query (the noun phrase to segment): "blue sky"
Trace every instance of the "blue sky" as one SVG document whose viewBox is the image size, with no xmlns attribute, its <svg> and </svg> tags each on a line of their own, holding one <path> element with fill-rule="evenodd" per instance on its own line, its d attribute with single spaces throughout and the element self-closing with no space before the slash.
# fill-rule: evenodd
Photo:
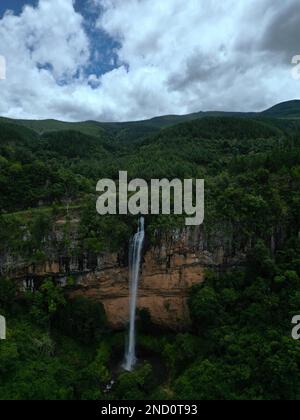
<svg viewBox="0 0 300 420">
<path fill-rule="evenodd" d="M 299 0 L 276 1 L 272 0 L 224 0 L 220 1 L 194 0 L 44 0 L 0 0 L 0 62 L 6 62 L 6 79 L 0 81 L 0 116 L 16 118 L 52 118 L 69 121 L 89 120 L 108 121 L 123 121 L 144 119 L 166 114 L 183 114 L 200 111 L 216 110 L 233 111 L 260 111 L 280 102 L 300 97 L 300 82 L 291 76 L 293 56 L 300 56 L 300 23 Z M 14 15 L 4 14 L 7 9 L 13 10 Z M 23 9 L 24 4 L 32 7 Z"/>
<path fill-rule="evenodd" d="M 92 62 L 90 67 L 89 65 L 86 72 L 94 73 L 98 76 L 112 70 L 117 67 L 116 63 L 117 59 L 117 55 L 114 53 L 115 49 L 119 48 L 120 44 L 103 31 L 94 29 L 95 23 L 99 16 L 99 14 L 94 11 L 92 7 L 89 7 L 87 0 L 76 0 L 74 5 L 76 10 L 83 16 L 85 20 L 85 24 L 84 26 L 90 40 L 92 48 Z M 95 59 L 97 53 L 101 53 L 102 58 L 101 62 Z"/>
<path fill-rule="evenodd" d="M 2 15 L 5 11 L 9 9 L 14 11 L 14 13 L 19 14 L 22 10 L 22 8 L 26 5 L 31 5 L 35 6 L 38 2 L 38 0 L 1 0 L 0 5 L 0 15 Z M 86 7 L 87 3 L 87 0 L 76 0 L 76 5 L 75 5 L 78 10 L 84 10 L 88 7 Z"/>
<path fill-rule="evenodd" d="M 116 54 L 114 53 L 115 49 L 119 47 L 119 43 L 107 35 L 104 31 L 94 30 L 95 21 L 98 17 L 98 15 L 92 7 L 89 7 L 89 1 L 85 0 L 75 0 L 74 7 L 85 19 L 85 29 L 89 36 L 92 50 L 91 51 L 92 60 L 90 65 L 85 69 L 88 74 L 93 73 L 99 76 L 117 67 L 116 62 Z M 37 6 L 39 0 L 0 0 L 0 17 L 8 10 L 12 10 L 15 14 L 20 15 L 24 6 L 28 5 Z M 100 62 L 94 59 L 97 55 L 97 53 L 101 53 L 102 60 Z"/>
<path fill-rule="evenodd" d="M 4 14 L 7 9 L 12 10 L 16 13 L 19 14 L 21 11 L 24 5 L 28 4 L 33 5 L 35 5 L 36 4 L 38 0 L 24 0 L 26 1 L 20 0 L 1 0 L 0 5 L 0 15 L 3 15 L 3 12 Z"/>
</svg>

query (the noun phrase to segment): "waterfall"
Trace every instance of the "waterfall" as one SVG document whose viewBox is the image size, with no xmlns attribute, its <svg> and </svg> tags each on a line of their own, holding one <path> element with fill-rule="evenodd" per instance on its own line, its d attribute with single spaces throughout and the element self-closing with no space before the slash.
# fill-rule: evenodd
<svg viewBox="0 0 300 420">
<path fill-rule="evenodd" d="M 136 363 L 136 316 L 137 296 L 141 262 L 142 251 L 144 240 L 145 235 L 144 226 L 144 218 L 139 219 L 139 226 L 138 231 L 133 238 L 131 242 L 130 249 L 129 257 L 130 291 L 130 314 L 129 335 L 128 346 L 126 349 L 125 358 L 124 369 L 128 371 L 132 371 Z"/>
</svg>

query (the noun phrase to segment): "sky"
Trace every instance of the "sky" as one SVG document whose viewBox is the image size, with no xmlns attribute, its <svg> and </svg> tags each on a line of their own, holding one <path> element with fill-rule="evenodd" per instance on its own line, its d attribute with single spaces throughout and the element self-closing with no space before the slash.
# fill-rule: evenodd
<svg viewBox="0 0 300 420">
<path fill-rule="evenodd" d="M 292 58 L 300 53 L 300 0 L 69 0 L 0 0 L 0 55 L 6 59 L 6 80 L 0 80 L 0 115 L 13 118 L 40 119 L 52 118 L 68 121 L 94 120 L 103 121 L 124 121 L 145 119 L 160 115 L 187 113 L 212 110 L 237 111 L 260 111 L 282 101 L 300 98 L 300 81 L 292 77 Z"/>
</svg>

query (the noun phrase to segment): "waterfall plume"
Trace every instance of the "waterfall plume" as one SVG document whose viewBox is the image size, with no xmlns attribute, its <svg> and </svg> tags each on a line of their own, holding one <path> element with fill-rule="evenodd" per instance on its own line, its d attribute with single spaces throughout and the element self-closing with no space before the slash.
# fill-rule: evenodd
<svg viewBox="0 0 300 420">
<path fill-rule="evenodd" d="M 140 273 L 142 251 L 144 240 L 145 235 L 144 226 L 144 219 L 142 216 L 139 221 L 139 227 L 137 232 L 134 236 L 131 242 L 130 249 L 129 257 L 130 283 L 130 312 L 129 335 L 128 344 L 126 349 L 125 358 L 124 369 L 128 371 L 132 371 L 137 361 L 136 356 L 136 312 L 137 300 L 138 288 Z"/>
</svg>

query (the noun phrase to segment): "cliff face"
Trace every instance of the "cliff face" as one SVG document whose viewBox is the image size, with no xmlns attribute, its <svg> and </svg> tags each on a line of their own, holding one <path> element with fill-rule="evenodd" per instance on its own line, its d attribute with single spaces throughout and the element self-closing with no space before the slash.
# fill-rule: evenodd
<svg viewBox="0 0 300 420">
<path fill-rule="evenodd" d="M 220 232 L 209 235 L 200 228 L 192 231 L 188 229 L 167 234 L 158 237 L 156 246 L 146 245 L 143 256 L 142 270 L 138 296 L 138 308 L 148 310 L 154 323 L 171 329 L 186 328 L 189 323 L 189 315 L 187 300 L 190 287 L 203 281 L 205 268 L 212 267 L 219 269 L 226 266 L 239 264 L 244 258 L 244 253 L 236 250 L 227 236 Z M 57 252 L 57 248 L 53 249 L 49 246 L 47 250 L 47 261 L 40 264 L 30 265 L 9 255 L 1 256 L 1 267 L 12 277 L 18 280 L 24 289 L 37 287 L 40 280 L 48 276 L 52 276 L 64 287 L 71 276 L 75 283 L 71 290 L 71 296 L 84 296 L 95 299 L 103 304 L 110 324 L 113 328 L 120 328 L 127 324 L 129 316 L 129 276 L 126 255 L 124 250 L 119 253 L 103 253 L 96 255 L 80 255 L 70 257 L 70 250 Z M 77 237 L 76 220 L 73 225 L 72 243 L 78 242 Z M 56 244 L 60 239 L 60 229 L 56 230 L 55 236 Z"/>
<path fill-rule="evenodd" d="M 138 295 L 138 309 L 147 309 L 150 313 L 153 322 L 161 326 L 175 329 L 179 326 L 183 327 L 187 325 L 189 321 L 187 302 L 188 290 L 192 285 L 203 281 L 203 267 L 199 265 L 195 254 L 191 253 L 183 255 L 178 249 L 167 256 L 151 249 L 144 257 Z M 100 269 L 83 276 L 80 281 L 80 288 L 73 295 L 84 295 L 103 302 L 110 324 L 116 328 L 127 323 L 129 315 L 129 287 L 128 268 L 119 266 L 116 256 L 111 256 Z"/>
</svg>

